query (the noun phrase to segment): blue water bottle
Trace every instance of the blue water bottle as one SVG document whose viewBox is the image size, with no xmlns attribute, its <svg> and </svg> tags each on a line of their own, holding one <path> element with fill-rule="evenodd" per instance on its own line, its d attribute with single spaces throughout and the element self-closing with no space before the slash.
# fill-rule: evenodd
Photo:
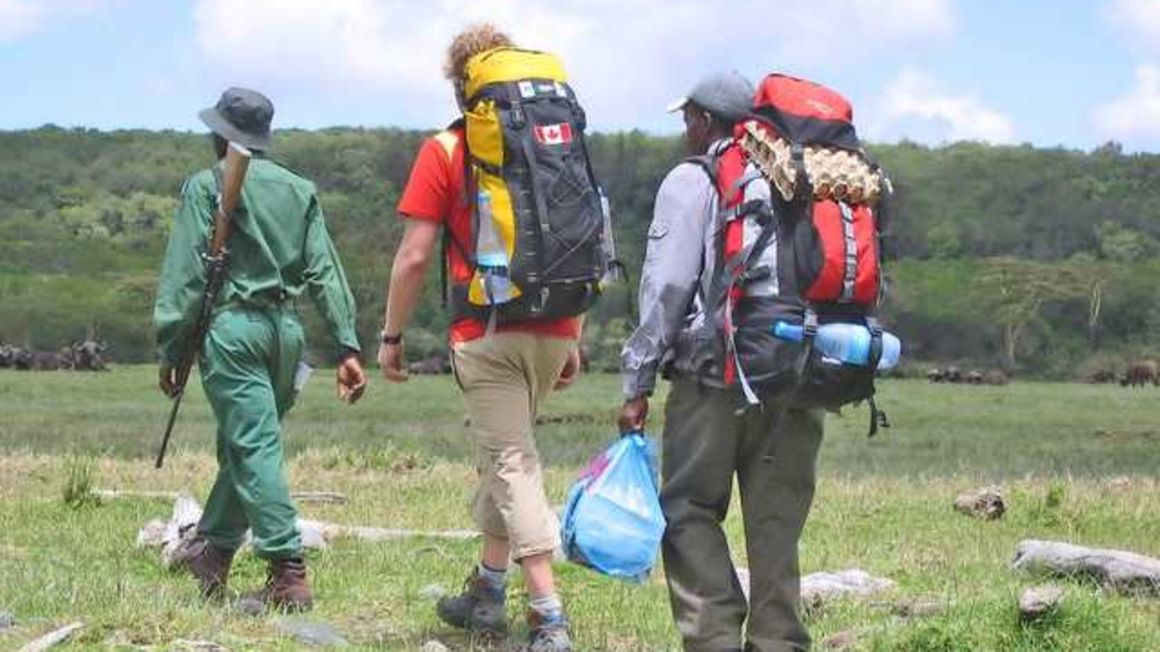
<svg viewBox="0 0 1160 652">
<path fill-rule="evenodd" d="M 865 366 L 868 360 L 870 345 L 872 337 L 868 328 L 862 324 L 840 323 L 832 323 L 819 326 L 812 345 L 824 356 L 836 362 L 860 366 Z M 901 353 L 901 342 L 895 335 L 884 331 L 882 335 L 882 353 L 877 366 L 879 370 L 892 368 L 898 363 Z M 771 329 L 776 338 L 792 341 L 802 341 L 804 337 L 804 329 L 802 325 L 779 321 Z"/>
</svg>

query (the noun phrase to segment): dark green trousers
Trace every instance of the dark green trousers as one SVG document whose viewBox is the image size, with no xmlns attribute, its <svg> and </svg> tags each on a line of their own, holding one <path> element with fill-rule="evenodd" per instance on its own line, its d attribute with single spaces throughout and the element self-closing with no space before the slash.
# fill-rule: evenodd
<svg viewBox="0 0 1160 652">
<path fill-rule="evenodd" d="M 742 648 L 742 626 L 750 649 L 759 652 L 777 652 L 809 649 L 810 638 L 800 618 L 799 538 L 814 496 L 816 459 L 823 433 L 822 411 L 787 410 L 778 423 L 780 409 L 769 399 L 762 408 L 746 408 L 740 392 L 701 387 L 695 380 L 682 379 L 674 383 L 667 401 L 663 446 L 661 503 L 668 524 L 661 548 L 674 616 L 686 651 L 717 652 Z M 739 484 L 751 589 L 748 605 L 737 578 L 722 524 L 730 504 L 735 475 Z"/>
<path fill-rule="evenodd" d="M 217 455 L 219 470 L 197 529 L 214 545 L 235 550 L 243 541 L 247 529 L 252 530 L 254 551 L 260 558 L 275 559 L 299 555 L 301 547 L 296 508 L 291 501 L 284 461 L 280 421 L 295 399 L 294 376 L 303 351 L 303 332 L 295 312 L 285 308 L 228 308 L 215 316 L 204 346 L 200 365 L 203 387 L 217 419 Z"/>
</svg>

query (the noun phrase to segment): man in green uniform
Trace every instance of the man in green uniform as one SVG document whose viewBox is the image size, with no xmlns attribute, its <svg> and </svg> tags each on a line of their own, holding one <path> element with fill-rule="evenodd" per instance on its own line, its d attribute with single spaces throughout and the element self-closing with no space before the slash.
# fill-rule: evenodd
<svg viewBox="0 0 1160 652">
<path fill-rule="evenodd" d="M 161 361 L 160 386 L 168 396 L 174 391 L 174 370 L 192 334 L 207 274 L 202 257 L 208 250 L 218 189 L 217 177 L 230 141 L 253 151 L 227 246 L 231 253 L 229 271 L 200 354 L 201 382 L 218 421 L 217 446 L 219 472 L 186 560 L 205 597 L 223 596 L 232 559 L 248 528 L 252 531 L 254 552 L 269 563 L 269 579 L 258 597 L 270 606 L 296 610 L 313 606 L 301 549 L 296 509 L 291 500 L 283 460 L 280 420 L 293 403 L 297 392 L 296 376 L 304 350 L 303 330 L 295 310 L 295 299 L 305 291 L 313 299 L 339 348 L 338 395 L 352 404 L 363 394 L 366 380 L 358 358 L 360 348 L 355 329 L 355 304 L 325 224 L 314 185 L 263 156 L 269 148 L 273 106 L 267 98 L 253 90 L 230 88 L 216 104 L 198 115 L 212 131 L 218 170 L 206 169 L 189 178 L 183 187 L 164 262 L 154 312 Z"/>
</svg>

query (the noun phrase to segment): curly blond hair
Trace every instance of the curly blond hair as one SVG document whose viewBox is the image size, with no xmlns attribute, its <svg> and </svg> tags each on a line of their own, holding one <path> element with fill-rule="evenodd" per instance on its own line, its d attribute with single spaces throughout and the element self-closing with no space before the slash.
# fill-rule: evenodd
<svg viewBox="0 0 1160 652">
<path fill-rule="evenodd" d="M 464 79 L 464 68 L 468 60 L 475 55 L 485 51 L 499 47 L 508 47 L 513 45 L 512 39 L 492 23 L 480 23 L 469 26 L 454 38 L 447 50 L 447 57 L 443 68 L 445 77 L 455 83 Z"/>
</svg>

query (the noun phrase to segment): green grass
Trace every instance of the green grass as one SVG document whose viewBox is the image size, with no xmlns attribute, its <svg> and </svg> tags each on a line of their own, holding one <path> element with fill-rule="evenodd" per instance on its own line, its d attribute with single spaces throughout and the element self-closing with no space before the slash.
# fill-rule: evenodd
<svg viewBox="0 0 1160 652">
<path fill-rule="evenodd" d="M 895 427 L 867 442 L 865 409 L 828 419 L 817 499 L 802 544 L 803 572 L 859 567 L 897 581 L 897 591 L 870 600 L 840 601 L 808 614 L 815 640 L 855 628 L 865 650 L 1160 650 L 1160 601 L 1112 596 L 1082 582 L 1065 582 L 1068 595 L 1061 612 L 1036 626 L 1019 625 L 1014 606 L 1019 591 L 1036 580 L 1008 570 L 1018 540 L 1051 538 L 1160 556 L 1160 485 L 1153 475 L 1160 459 L 1160 392 L 1064 384 L 1015 384 L 1005 388 L 935 386 L 913 380 L 882 383 L 882 403 Z M 135 532 L 147 519 L 167 515 L 171 505 L 159 500 L 92 501 L 90 488 L 190 489 L 203 498 L 213 476 L 212 423 L 200 391 L 191 392 L 177 431 L 174 454 L 162 472 L 152 470 L 149 460 L 165 416 L 166 403 L 152 387 L 152 369 L 123 367 L 107 374 L 0 374 L 0 610 L 15 613 L 18 627 L 0 632 L 0 649 L 18 648 L 36 635 L 77 619 L 89 624 L 66 649 L 158 647 L 178 638 L 215 640 L 233 650 L 298 649 L 293 641 L 279 634 L 273 618 L 254 618 L 198 602 L 190 580 L 161 570 L 156 552 L 133 549 Z M 460 401 L 449 378 L 421 378 L 400 388 L 377 382 L 363 403 L 348 409 L 334 402 L 326 374 L 318 373 L 286 424 L 294 489 L 342 491 L 352 498 L 347 506 L 304 505 L 304 516 L 346 523 L 422 529 L 471 527 L 468 507 L 474 482 Z M 421 589 L 432 584 L 455 590 L 477 554 L 473 543 L 416 540 L 384 543 L 341 542 L 310 557 L 318 610 L 310 617 L 328 621 L 359 648 L 413 651 L 431 637 L 463 650 L 464 640 L 438 623 Z M 569 564 L 560 564 L 560 584 L 581 650 L 678 650 L 661 577 L 642 587 L 616 582 Z M 616 378 L 593 376 L 548 401 L 538 435 L 547 463 L 549 497 L 559 503 L 580 463 L 609 440 L 616 407 Z M 1001 522 L 981 523 L 951 512 L 955 494 L 993 480 L 1005 483 L 1010 511 Z M 900 618 L 893 605 L 919 598 L 946 602 L 946 611 L 925 617 Z M 231 581 L 238 590 L 259 587 L 263 567 L 245 554 Z M 725 523 L 737 560 L 744 563 L 740 517 L 734 512 Z M 513 621 L 524 598 L 512 588 Z"/>
</svg>

